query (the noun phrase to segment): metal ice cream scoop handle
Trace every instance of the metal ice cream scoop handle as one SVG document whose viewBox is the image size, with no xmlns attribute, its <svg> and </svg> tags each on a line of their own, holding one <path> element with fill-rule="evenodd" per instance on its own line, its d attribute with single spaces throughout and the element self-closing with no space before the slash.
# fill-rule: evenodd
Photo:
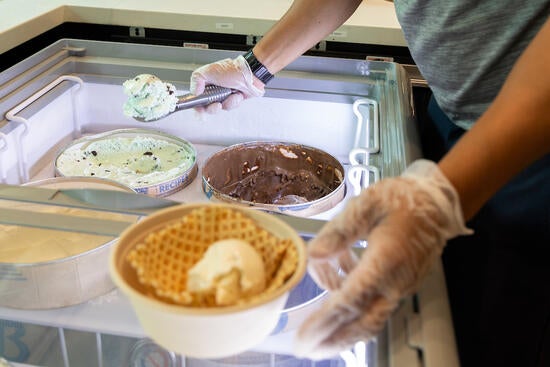
<svg viewBox="0 0 550 367">
<path fill-rule="evenodd" d="M 203 93 L 199 95 L 188 94 L 180 96 L 178 96 L 178 101 L 176 105 L 175 111 L 187 109 L 192 108 L 199 106 L 205 106 L 212 103 L 217 102 L 222 102 L 230 95 L 235 91 L 231 89 L 214 85 L 207 85 Z"/>
<path fill-rule="evenodd" d="M 174 110 L 167 114 L 153 119 L 146 120 L 140 117 L 135 117 L 133 118 L 141 122 L 150 122 L 158 120 L 168 116 L 171 114 L 180 110 L 184 110 L 201 106 L 205 106 L 215 102 L 222 102 L 230 95 L 236 91 L 232 89 L 214 85 L 207 85 L 203 93 L 199 95 L 195 95 L 190 93 L 185 95 L 177 96 L 178 100 Z"/>
</svg>

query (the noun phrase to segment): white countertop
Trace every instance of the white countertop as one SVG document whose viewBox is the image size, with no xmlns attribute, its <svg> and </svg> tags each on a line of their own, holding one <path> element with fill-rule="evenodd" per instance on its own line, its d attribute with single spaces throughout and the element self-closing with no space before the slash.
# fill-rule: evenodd
<svg viewBox="0 0 550 367">
<path fill-rule="evenodd" d="M 263 0 L 252 2 L 248 0 L 203 0 L 199 1 L 181 0 L 165 0 L 161 1 L 141 0 L 37 0 L 33 1 L 7 0 L 0 0 L 0 54 L 64 22 L 77 22 L 193 31 L 253 35 L 263 35 L 285 12 L 291 4 L 293 0 Z M 395 14 L 393 3 L 385 0 L 364 0 L 353 16 L 341 27 L 326 38 L 327 40 L 381 45 L 404 46 L 405 42 Z"/>
</svg>

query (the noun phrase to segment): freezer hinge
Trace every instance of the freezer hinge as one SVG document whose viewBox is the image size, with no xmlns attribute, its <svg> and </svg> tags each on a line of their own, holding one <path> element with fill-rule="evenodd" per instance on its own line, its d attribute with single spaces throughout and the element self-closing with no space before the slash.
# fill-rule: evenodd
<svg viewBox="0 0 550 367">
<path fill-rule="evenodd" d="M 129 29 L 129 33 L 130 37 L 135 37 L 144 38 L 145 36 L 145 29 L 144 27 L 134 26 L 130 26 Z"/>
<path fill-rule="evenodd" d="M 367 55 L 366 57 L 366 61 L 377 61 L 388 62 L 392 62 L 394 61 L 393 57 L 383 56 L 371 55 Z"/>
<path fill-rule="evenodd" d="M 313 51 L 326 51 L 326 41 L 323 40 L 319 42 L 309 50 Z"/>
<path fill-rule="evenodd" d="M 263 36 L 255 35 L 247 35 L 246 40 L 247 47 L 248 46 L 253 46 L 258 43 Z"/>
</svg>

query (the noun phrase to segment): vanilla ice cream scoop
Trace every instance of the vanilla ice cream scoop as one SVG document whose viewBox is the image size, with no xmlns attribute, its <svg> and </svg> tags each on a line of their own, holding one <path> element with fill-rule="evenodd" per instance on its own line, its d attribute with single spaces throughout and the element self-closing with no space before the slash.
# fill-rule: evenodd
<svg viewBox="0 0 550 367">
<path fill-rule="evenodd" d="M 266 281 L 264 265 L 261 255 L 247 242 L 239 239 L 227 239 L 213 243 L 207 250 L 201 260 L 188 271 L 187 291 L 215 295 L 216 305 L 225 306 L 235 304 L 239 299 L 260 293 L 266 288 Z"/>
</svg>

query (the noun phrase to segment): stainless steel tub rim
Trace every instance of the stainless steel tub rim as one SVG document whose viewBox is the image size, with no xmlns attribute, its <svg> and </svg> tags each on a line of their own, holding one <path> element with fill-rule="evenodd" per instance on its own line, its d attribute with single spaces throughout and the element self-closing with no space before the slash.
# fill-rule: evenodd
<svg viewBox="0 0 550 367">
<path fill-rule="evenodd" d="M 274 141 L 249 141 L 249 142 L 234 144 L 213 153 L 208 156 L 204 162 L 203 167 L 203 171 L 201 179 L 203 191 L 208 199 L 234 203 L 286 214 L 303 217 L 311 216 L 325 211 L 330 209 L 340 202 L 345 197 L 346 191 L 346 180 L 344 167 L 335 157 L 317 148 L 298 143 Z M 337 187 L 323 197 L 303 203 L 291 204 L 270 204 L 254 202 L 233 197 L 222 192 L 211 184 L 204 173 L 204 169 L 211 160 L 222 153 L 245 147 L 258 146 L 284 146 L 299 147 L 316 152 L 332 160 L 336 169 L 341 173 L 342 177 Z"/>
<path fill-rule="evenodd" d="M 116 238 L 103 244 L 81 253 L 61 258 L 49 260 L 33 262 L 21 262 L 13 263 L 0 261 L 0 269 L 2 266 L 23 267 L 43 266 L 60 264 L 60 263 L 73 261 L 83 256 L 96 252 L 103 251 L 105 247 L 111 247 L 115 243 L 117 239 Z"/>
<path fill-rule="evenodd" d="M 270 335 L 274 335 L 294 330 L 298 328 L 310 314 L 319 309 L 328 295 L 328 291 L 319 287 L 314 281 L 308 273 L 306 274 L 300 283 L 291 291 L 287 300 L 287 303 L 293 303 L 289 306 L 285 305 L 285 308 L 281 311 L 278 323 Z M 292 299 L 297 295 L 300 295 L 297 300 Z"/>
</svg>

